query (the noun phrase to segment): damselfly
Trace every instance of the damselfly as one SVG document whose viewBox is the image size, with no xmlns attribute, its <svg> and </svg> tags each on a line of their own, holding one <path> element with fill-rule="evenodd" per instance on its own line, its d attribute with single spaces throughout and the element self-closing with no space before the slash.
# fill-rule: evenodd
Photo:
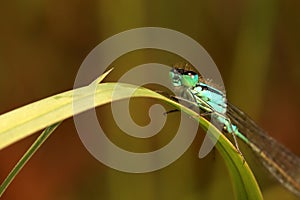
<svg viewBox="0 0 300 200">
<path fill-rule="evenodd" d="M 173 68 L 169 73 L 173 86 L 178 89 L 176 95 L 197 106 L 206 114 L 208 114 L 215 118 L 219 122 L 224 124 L 224 129 L 227 132 L 232 134 L 235 141 L 235 145 L 239 153 L 240 151 L 235 136 L 239 137 L 243 141 L 256 153 L 264 165 L 276 179 L 291 191 L 300 197 L 300 158 L 294 154 L 281 144 L 271 137 L 263 130 L 247 115 L 242 111 L 233 105 L 226 101 L 226 97 L 222 91 L 208 84 L 199 77 L 198 73 L 186 68 Z"/>
</svg>

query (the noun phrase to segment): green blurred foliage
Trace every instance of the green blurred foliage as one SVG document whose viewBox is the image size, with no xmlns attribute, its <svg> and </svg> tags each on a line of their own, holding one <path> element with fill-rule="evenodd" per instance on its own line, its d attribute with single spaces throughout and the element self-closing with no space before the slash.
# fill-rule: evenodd
<svg viewBox="0 0 300 200">
<path fill-rule="evenodd" d="M 116 1 L 35 1 L 10 1 L 2 2 L 0 8 L 0 81 L 1 103 L 0 114 L 37 100 L 72 88 L 77 71 L 86 55 L 98 44 L 107 38 L 122 31 L 139 27 L 152 26 L 170 28 L 181 32 L 198 41 L 209 53 L 221 71 L 226 86 L 229 100 L 247 112 L 273 136 L 300 156 L 298 128 L 300 105 L 300 70 L 299 66 L 300 38 L 299 1 L 249 1 L 188 1 L 126 1 L 122 0 Z M 46 143 L 17 177 L 4 195 L 3 199 L 73 199 L 216 199 L 233 199 L 231 182 L 227 170 L 217 151 L 213 151 L 205 158 L 200 160 L 197 156 L 204 133 L 200 131 L 194 143 L 183 156 L 171 165 L 161 170 L 146 174 L 129 174 L 116 171 L 101 164 L 90 155 L 79 140 L 72 120 L 67 120 Z M 173 138 L 172 133 L 177 114 L 168 116 L 169 123 L 158 135 L 146 142 L 127 137 L 117 128 L 109 115 L 109 106 L 98 108 L 99 120 L 111 133 L 112 140 L 122 146 L 134 146 L 134 150 L 144 151 L 161 147 Z M 134 52 L 124 56 L 114 62 L 114 66 L 118 66 L 109 79 L 115 80 L 132 67 L 147 62 L 156 62 L 171 64 L 180 58 L 166 52 L 145 50 Z M 275 182 L 250 153 L 249 157 L 266 199 L 296 199 L 292 195 Z M 1 181 L 35 138 L 35 135 L 0 152 L 0 175 Z M 137 107 L 132 108 L 137 123 L 147 124 L 149 101 L 136 100 Z M 247 147 L 242 147 L 243 151 L 247 154 Z"/>
</svg>

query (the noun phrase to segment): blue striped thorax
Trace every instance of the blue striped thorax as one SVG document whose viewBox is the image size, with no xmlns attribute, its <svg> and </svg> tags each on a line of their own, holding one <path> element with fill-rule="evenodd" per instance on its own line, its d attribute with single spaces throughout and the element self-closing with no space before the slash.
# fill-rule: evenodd
<svg viewBox="0 0 300 200">
<path fill-rule="evenodd" d="M 211 106 L 214 110 L 215 111 L 219 113 L 224 114 L 226 113 L 227 105 L 227 101 L 225 96 L 224 93 L 219 90 L 212 87 L 204 83 L 199 82 L 199 83 L 195 84 L 197 85 L 191 89 L 192 94 L 200 98 Z"/>
</svg>

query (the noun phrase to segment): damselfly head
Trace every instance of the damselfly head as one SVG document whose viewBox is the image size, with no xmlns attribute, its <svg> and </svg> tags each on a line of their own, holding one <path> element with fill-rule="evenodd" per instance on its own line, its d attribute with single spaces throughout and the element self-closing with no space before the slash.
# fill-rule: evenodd
<svg viewBox="0 0 300 200">
<path fill-rule="evenodd" d="M 179 86 L 194 87 L 197 83 L 199 81 L 199 77 L 198 73 L 194 70 L 193 66 L 187 63 L 178 63 L 176 64 L 175 64 L 170 72 L 170 76 L 172 80 L 174 86 Z M 180 80 L 180 81 L 177 80 L 181 79 Z"/>
<path fill-rule="evenodd" d="M 182 86 L 182 77 L 183 71 L 179 70 L 175 68 L 172 68 L 169 73 L 169 76 L 172 82 L 173 86 L 177 87 Z"/>
<path fill-rule="evenodd" d="M 195 68 L 195 67 L 188 63 L 184 62 L 180 62 L 175 64 L 170 72 L 170 77 L 172 81 L 173 86 L 176 86 L 195 87 L 197 83 L 202 82 L 200 83 L 204 83 L 217 89 L 224 93 L 226 93 L 225 92 L 224 88 L 223 88 L 218 85 L 214 84 L 212 80 L 210 79 L 205 79 Z"/>
</svg>

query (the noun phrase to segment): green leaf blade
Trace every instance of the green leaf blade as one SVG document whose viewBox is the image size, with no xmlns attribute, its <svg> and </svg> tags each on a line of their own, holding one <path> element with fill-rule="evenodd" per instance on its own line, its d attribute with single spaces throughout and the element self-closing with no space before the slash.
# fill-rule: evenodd
<svg viewBox="0 0 300 200">
<path fill-rule="evenodd" d="M 36 102 L 7 113 L 0 116 L 0 149 L 2 149 L 13 143 L 18 141 L 48 126 L 73 116 L 74 115 L 92 108 L 115 101 L 131 97 L 131 93 L 133 89 L 136 89 L 132 96 L 135 97 L 147 97 L 159 99 L 166 102 L 183 111 L 193 118 L 197 120 L 202 127 L 207 130 L 209 129 L 211 135 L 215 137 L 218 136 L 218 141 L 216 146 L 228 167 L 237 199 L 256 199 L 254 200 L 263 199 L 256 181 L 246 162 L 245 164 L 241 157 L 230 142 L 218 129 L 210 127 L 212 124 L 205 119 L 199 116 L 191 110 L 163 96 L 145 88 L 137 88 L 133 85 L 120 83 L 101 83 L 103 84 L 98 84 L 94 95 L 94 90 L 89 86 L 84 87 L 62 93 Z M 81 103 L 80 110 L 77 110 L 74 114 L 73 105 L 73 101 Z M 86 104 L 86 98 L 95 97 L 94 104 L 96 105 Z M 113 101 L 112 98 L 113 92 L 115 94 Z"/>
</svg>

